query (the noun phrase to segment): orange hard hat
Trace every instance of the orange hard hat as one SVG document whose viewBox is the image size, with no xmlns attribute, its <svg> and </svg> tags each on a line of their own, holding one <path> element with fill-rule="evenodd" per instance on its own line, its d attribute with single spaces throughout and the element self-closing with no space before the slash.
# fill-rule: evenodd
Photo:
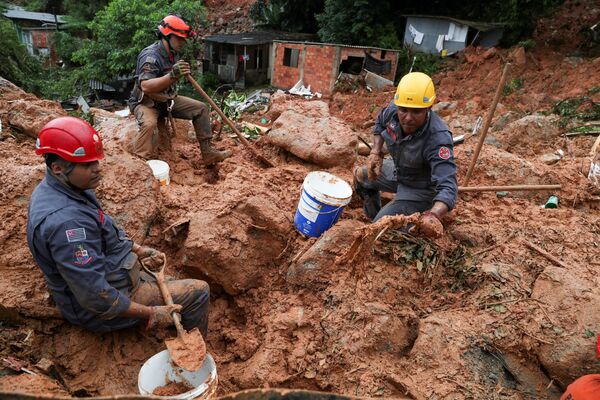
<svg viewBox="0 0 600 400">
<path fill-rule="evenodd" d="M 175 15 L 168 15 L 159 23 L 158 29 L 161 34 L 166 37 L 173 35 L 178 36 L 184 38 L 190 38 L 193 34 L 189 25 L 181 18 Z"/>
</svg>

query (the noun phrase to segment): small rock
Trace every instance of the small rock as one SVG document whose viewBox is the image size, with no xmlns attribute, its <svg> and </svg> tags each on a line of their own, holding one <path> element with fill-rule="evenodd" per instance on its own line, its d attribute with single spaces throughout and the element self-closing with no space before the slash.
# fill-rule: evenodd
<svg viewBox="0 0 600 400">
<path fill-rule="evenodd" d="M 562 158 L 559 154 L 553 153 L 549 153 L 542 155 L 540 158 L 541 161 L 548 165 L 551 165 L 556 163 Z"/>
<path fill-rule="evenodd" d="M 522 47 L 517 47 L 510 55 L 510 57 L 515 64 L 519 66 L 522 66 L 526 64 L 526 58 L 525 49 Z"/>
<path fill-rule="evenodd" d="M 495 193 L 498 198 L 502 198 L 508 196 L 508 192 L 506 191 L 499 191 Z"/>
<path fill-rule="evenodd" d="M 44 372 L 45 374 L 49 374 L 53 371 L 54 367 L 54 363 L 50 360 L 46 358 L 43 358 L 34 366 Z"/>
</svg>

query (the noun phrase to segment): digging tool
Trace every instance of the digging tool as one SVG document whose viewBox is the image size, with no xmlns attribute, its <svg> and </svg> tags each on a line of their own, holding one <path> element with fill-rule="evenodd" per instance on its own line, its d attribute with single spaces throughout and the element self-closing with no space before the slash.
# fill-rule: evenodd
<svg viewBox="0 0 600 400">
<path fill-rule="evenodd" d="M 250 150 L 253 155 L 269 167 L 274 167 L 274 164 L 257 151 L 249 142 L 240 131 L 236 128 L 234 124 L 223 112 L 212 99 L 200 86 L 194 79 L 190 74 L 186 74 L 186 78 L 191 85 L 202 95 L 219 115 L 231 128 L 238 137 L 244 146 L 245 146 Z"/>
<path fill-rule="evenodd" d="M 169 351 L 171 358 L 175 364 L 188 371 L 196 371 L 202 366 L 206 353 L 206 346 L 201 334 L 197 327 L 188 332 L 185 331 L 182 325 L 178 314 L 173 311 L 172 316 L 177 332 L 177 338 L 165 340 L 165 343 Z M 152 271 L 146 264 L 142 262 L 143 269 L 155 278 L 166 305 L 170 305 L 174 304 L 170 293 L 166 285 L 164 278 L 164 270 L 166 266 L 166 257 L 159 271 Z"/>
<path fill-rule="evenodd" d="M 474 187 L 459 186 L 458 189 L 459 192 L 472 192 L 495 191 L 525 191 L 548 190 L 561 190 L 562 186 L 560 184 L 556 185 L 521 185 L 499 186 L 472 186 Z"/>
<path fill-rule="evenodd" d="M 507 76 L 508 69 L 511 63 L 506 63 L 503 70 L 502 75 L 495 94 L 491 108 L 485 122 L 480 139 L 476 148 L 475 153 L 472 160 L 466 175 L 465 181 L 465 185 L 468 185 L 470 179 L 474 168 L 478 158 L 480 151 L 485 139 L 494 114 L 502 92 Z"/>
</svg>

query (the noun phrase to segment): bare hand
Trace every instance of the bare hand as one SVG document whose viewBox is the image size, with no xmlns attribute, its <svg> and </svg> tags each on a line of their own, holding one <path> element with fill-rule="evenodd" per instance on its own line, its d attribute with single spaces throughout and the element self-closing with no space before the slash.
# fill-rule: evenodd
<svg viewBox="0 0 600 400">
<path fill-rule="evenodd" d="M 383 157 L 381 153 L 370 153 L 367 160 L 367 172 L 369 181 L 375 181 L 381 173 L 383 162 Z"/>
<path fill-rule="evenodd" d="M 151 307 L 153 311 L 152 315 L 150 317 L 146 326 L 146 330 L 152 329 L 156 329 L 165 328 L 170 326 L 174 324 L 172 313 L 175 312 L 179 313 L 183 307 L 178 304 L 171 304 L 173 305 L 155 306 Z"/>
</svg>

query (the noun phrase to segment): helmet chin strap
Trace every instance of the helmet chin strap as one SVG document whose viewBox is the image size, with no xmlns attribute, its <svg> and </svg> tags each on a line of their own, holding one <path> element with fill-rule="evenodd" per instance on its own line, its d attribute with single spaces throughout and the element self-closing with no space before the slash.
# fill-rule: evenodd
<svg viewBox="0 0 600 400">
<path fill-rule="evenodd" d="M 70 179 L 69 181 L 68 175 L 72 172 L 75 167 L 75 163 L 68 163 L 68 166 L 62 171 L 58 173 L 53 173 L 49 166 L 48 168 L 53 175 L 62 183 L 68 186 L 69 187 L 74 188 L 78 190 L 80 190 L 80 189 L 71 184 Z"/>
</svg>

